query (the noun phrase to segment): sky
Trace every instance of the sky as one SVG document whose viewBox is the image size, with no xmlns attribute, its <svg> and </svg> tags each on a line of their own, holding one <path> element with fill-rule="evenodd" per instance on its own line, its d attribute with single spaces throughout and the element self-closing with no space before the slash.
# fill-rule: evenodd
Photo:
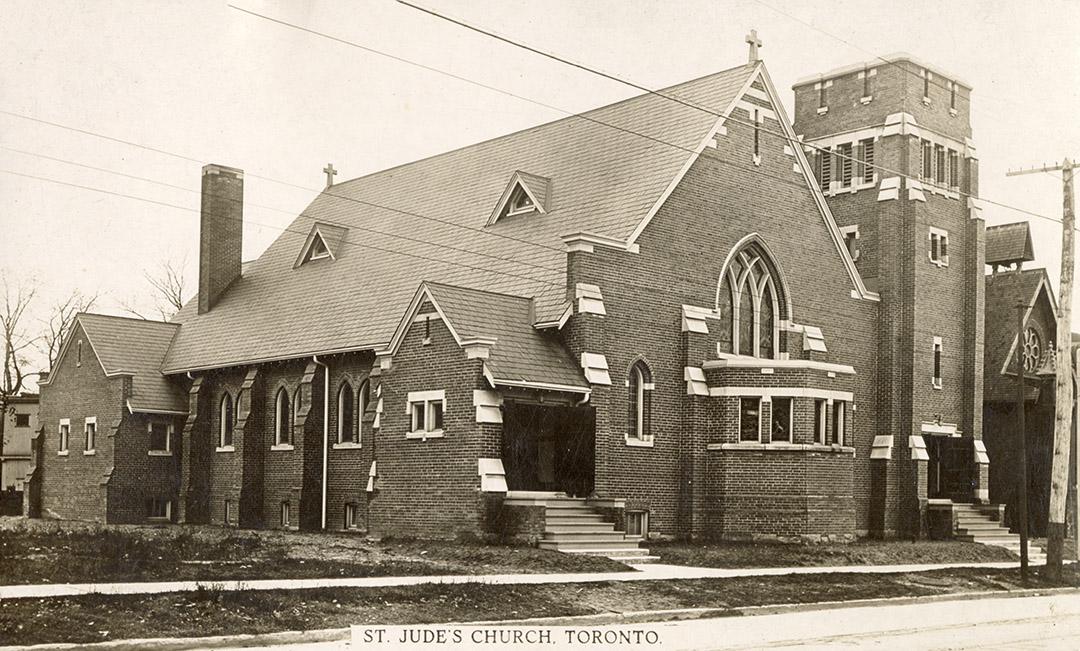
<svg viewBox="0 0 1080 651">
<path fill-rule="evenodd" d="M 124 304 L 152 314 L 153 292 L 143 276 L 167 260 L 185 265 L 189 287 L 197 283 L 199 185 L 201 164 L 216 163 L 245 169 L 244 260 L 256 258 L 323 187 L 327 162 L 339 169 L 338 182 L 633 96 L 635 89 L 515 48 L 389 0 L 286 2 L 235 0 L 51 2 L 0 0 L 0 238 L 0 271 L 10 284 L 31 284 L 39 292 L 26 324 L 35 330 L 54 302 L 76 291 L 99 295 L 96 311 L 124 315 Z M 1005 176 L 1006 170 L 1080 156 L 1080 46 L 1080 1 L 957 2 L 846 0 L 688 0 L 684 2 L 620 1 L 415 0 L 423 5 L 650 88 L 660 88 L 746 62 L 745 34 L 755 28 L 763 44 L 761 55 L 790 113 L 795 79 L 902 50 L 973 85 L 972 124 L 980 161 L 980 194 L 985 199 L 1060 220 L 1062 208 L 1060 175 Z M 983 213 L 988 225 L 1028 219 L 1032 225 L 1038 266 L 1046 266 L 1056 284 L 1060 268 L 1061 224 L 988 203 Z M 361 46 L 347 44 L 253 16 L 229 3 Z M 469 79 L 472 83 L 406 63 L 402 59 Z M 142 146 L 95 137 L 88 131 Z"/>
</svg>

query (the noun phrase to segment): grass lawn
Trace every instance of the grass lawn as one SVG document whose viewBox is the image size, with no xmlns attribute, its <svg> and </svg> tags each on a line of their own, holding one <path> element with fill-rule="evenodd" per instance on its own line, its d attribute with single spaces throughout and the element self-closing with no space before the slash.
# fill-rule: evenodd
<svg viewBox="0 0 1080 651">
<path fill-rule="evenodd" d="M 663 563 L 703 567 L 734 568 L 814 566 L 877 565 L 1015 561 L 1019 557 L 1004 548 L 960 541 L 885 541 L 863 540 L 852 543 L 819 543 L 799 544 L 756 542 L 649 543 L 650 552 L 660 556 Z"/>
<path fill-rule="evenodd" d="M 359 535 L 239 530 L 205 526 L 106 526 L 0 517 L 0 582 L 6 584 L 197 580 L 229 580 L 459 574 L 593 572 L 630 571 L 626 565 L 604 558 L 567 555 L 525 546 L 488 545 L 472 541 L 369 540 Z"/>
<path fill-rule="evenodd" d="M 943 594 L 978 591 L 1005 591 L 1019 587 L 1019 571 L 966 568 L 922 573 L 805 575 L 716 579 L 507 586 L 503 585 L 427 585 L 391 588 L 345 588 L 286 591 L 227 592 L 212 590 L 161 595 L 84 596 L 67 598 L 6 600 L 0 611 L 0 644 L 83 643 L 120 639 L 159 637 L 186 637 L 347 627 L 352 624 L 411 624 L 570 616 L 631 611 L 705 607 L 726 610 L 749 606 Z M 1080 579 L 1074 565 L 1067 569 L 1069 583 L 1075 586 Z M 1049 583 L 1035 578 L 1030 587 L 1045 587 Z"/>
</svg>

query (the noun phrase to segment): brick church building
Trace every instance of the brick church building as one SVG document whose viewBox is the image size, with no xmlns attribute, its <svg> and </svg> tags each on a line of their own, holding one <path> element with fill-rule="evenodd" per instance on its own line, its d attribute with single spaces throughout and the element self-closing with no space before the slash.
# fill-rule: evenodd
<svg viewBox="0 0 1080 651">
<path fill-rule="evenodd" d="M 32 515 L 121 522 L 162 521 L 445 537 L 511 527 L 550 543 L 601 519 L 615 534 L 736 538 L 838 538 L 925 535 L 930 502 L 987 502 L 989 460 L 982 442 L 984 334 L 984 225 L 976 204 L 978 165 L 969 122 L 970 87 L 954 76 L 904 55 L 819 74 L 796 83 L 793 123 L 753 47 L 750 63 L 598 109 L 356 179 L 329 185 L 255 262 L 241 266 L 244 173 L 218 164 L 204 167 L 198 295 L 169 324 L 83 314 L 42 391 L 42 422 L 28 493 Z"/>
</svg>

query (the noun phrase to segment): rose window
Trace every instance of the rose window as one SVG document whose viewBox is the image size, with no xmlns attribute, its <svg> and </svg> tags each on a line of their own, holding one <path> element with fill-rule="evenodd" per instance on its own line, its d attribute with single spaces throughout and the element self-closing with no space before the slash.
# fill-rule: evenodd
<svg viewBox="0 0 1080 651">
<path fill-rule="evenodd" d="M 1024 336 L 1023 358 L 1024 370 L 1028 373 L 1034 373 L 1037 369 L 1042 356 L 1041 341 L 1037 331 L 1030 327 L 1026 329 Z"/>
</svg>

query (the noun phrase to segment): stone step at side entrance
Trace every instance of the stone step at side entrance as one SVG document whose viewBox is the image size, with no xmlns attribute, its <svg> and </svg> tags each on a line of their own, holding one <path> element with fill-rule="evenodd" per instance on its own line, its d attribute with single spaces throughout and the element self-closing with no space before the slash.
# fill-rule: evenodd
<svg viewBox="0 0 1080 651">
<path fill-rule="evenodd" d="M 997 505 L 983 505 L 959 503 L 951 503 L 954 525 L 953 537 L 958 540 L 1003 547 L 1019 555 L 1022 548 L 1019 535 L 1010 531 L 1001 521 L 1002 511 Z M 1028 556 L 1030 564 L 1045 564 L 1045 552 L 1028 540 Z"/>
<path fill-rule="evenodd" d="M 641 547 L 639 538 L 627 537 L 624 531 L 616 530 L 614 523 L 605 521 L 601 512 L 588 504 L 586 498 L 572 498 L 563 493 L 510 491 L 503 503 L 503 507 L 524 506 L 544 506 L 544 532 L 537 547 L 566 553 L 604 556 L 629 564 L 654 562 L 660 558 L 649 554 L 649 550 Z"/>
</svg>

